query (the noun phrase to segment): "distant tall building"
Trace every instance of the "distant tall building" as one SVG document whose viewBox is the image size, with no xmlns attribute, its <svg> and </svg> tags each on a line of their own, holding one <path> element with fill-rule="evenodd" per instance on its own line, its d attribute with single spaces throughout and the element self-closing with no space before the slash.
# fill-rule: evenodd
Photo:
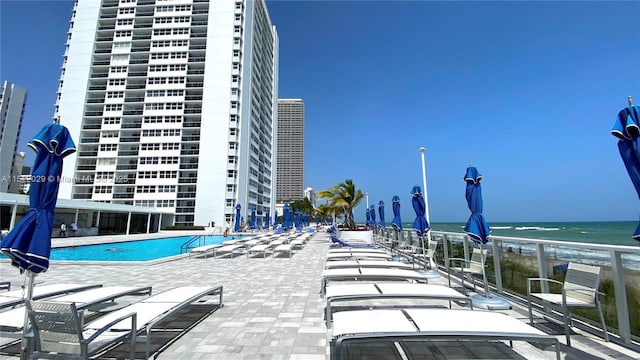
<svg viewBox="0 0 640 360">
<path fill-rule="evenodd" d="M 24 187 L 23 183 L 24 181 L 24 177 L 22 177 L 24 160 L 26 155 L 26 152 L 17 152 L 14 157 L 13 166 L 11 172 L 11 181 L 9 184 L 7 192 L 10 193 L 14 193 L 18 194 L 22 192 Z M 30 181 L 30 175 L 29 178 Z"/>
<path fill-rule="evenodd" d="M 277 166 L 276 195 L 278 203 L 282 203 L 299 200 L 304 196 L 304 103 L 302 99 L 278 99 L 278 117 Z"/>
<path fill-rule="evenodd" d="M 234 223 L 236 203 L 246 210 L 254 208 L 259 216 L 275 205 L 275 149 L 277 118 L 278 39 L 264 0 L 106 0 L 76 1 L 72 15 L 62 71 L 55 117 L 60 123 L 68 127 L 78 146 L 78 152 L 64 159 L 63 177 L 74 181 L 61 183 L 60 196 L 106 202 L 168 208 L 175 212 L 175 225 L 197 225 Z"/>
<path fill-rule="evenodd" d="M 6 80 L 0 89 L 0 181 L 0 192 L 8 192 L 11 183 L 16 182 L 20 173 L 13 172 L 18 143 L 27 96 L 26 90 Z"/>
<path fill-rule="evenodd" d="M 304 195 L 315 208 L 317 200 L 317 195 L 316 191 L 312 188 L 311 187 L 307 187 L 304 191 Z"/>
</svg>

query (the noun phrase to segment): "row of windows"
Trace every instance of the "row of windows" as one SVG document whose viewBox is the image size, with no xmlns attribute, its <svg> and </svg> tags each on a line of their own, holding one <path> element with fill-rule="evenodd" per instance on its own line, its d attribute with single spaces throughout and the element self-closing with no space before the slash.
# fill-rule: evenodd
<svg viewBox="0 0 640 360">
<path fill-rule="evenodd" d="M 133 204 L 137 206 L 156 207 L 174 207 L 175 201 L 173 200 L 156 200 L 144 200 L 135 200 Z"/>
<path fill-rule="evenodd" d="M 188 46 L 189 44 L 189 40 L 155 40 L 151 42 L 151 48 L 170 47 L 181 47 Z"/>
<path fill-rule="evenodd" d="M 136 192 L 139 193 L 156 193 L 154 192 L 163 193 L 171 193 L 176 191 L 176 186 L 174 185 L 139 185 L 141 186 L 136 186 Z"/>
<path fill-rule="evenodd" d="M 145 136 L 180 136 L 181 129 L 146 129 L 142 131 L 142 135 Z"/>
<path fill-rule="evenodd" d="M 176 157 L 140 157 L 139 159 L 139 163 L 142 164 L 178 164 L 180 158 Z"/>
<path fill-rule="evenodd" d="M 185 64 L 173 64 L 171 65 L 150 65 L 149 68 L 149 72 L 168 71 L 186 71 L 187 69 L 187 65 Z"/>
<path fill-rule="evenodd" d="M 149 90 L 146 92 L 146 96 L 149 97 L 155 97 L 174 96 L 183 96 L 184 94 L 184 90 L 180 89 L 175 89 L 177 90 Z"/>
<path fill-rule="evenodd" d="M 181 11 L 190 11 L 191 9 L 191 5 L 174 5 L 176 6 L 170 5 L 166 5 L 162 6 L 157 6 L 156 8 L 156 12 L 162 12 Z"/>
<path fill-rule="evenodd" d="M 140 145 L 140 150 L 147 151 L 168 150 L 179 150 L 180 148 L 180 143 L 144 143 Z"/>
<path fill-rule="evenodd" d="M 109 79 L 108 84 L 108 85 L 113 86 L 121 86 L 126 85 L 126 79 Z"/>
<path fill-rule="evenodd" d="M 149 78 L 148 79 L 148 84 L 181 84 L 185 83 L 186 79 L 185 77 L 151 77 Z"/>
<path fill-rule="evenodd" d="M 175 17 L 159 17 L 154 19 L 154 23 L 157 24 L 181 23 L 190 23 L 192 17 L 188 16 L 177 16 Z"/>
<path fill-rule="evenodd" d="M 117 151 L 117 144 L 100 144 L 99 150 L 102 151 Z"/>
<path fill-rule="evenodd" d="M 146 103 L 145 106 L 145 110 L 179 110 L 183 109 L 184 105 L 183 103 Z"/>
<path fill-rule="evenodd" d="M 157 53 L 151 53 L 151 60 L 166 59 L 185 59 L 189 56 L 187 52 L 159 52 Z"/>
<path fill-rule="evenodd" d="M 143 117 L 143 122 L 146 123 L 178 123 L 182 122 L 183 116 L 177 115 L 167 115 L 165 116 L 147 116 Z"/>
<path fill-rule="evenodd" d="M 142 171 L 138 173 L 138 178 L 146 178 L 144 179 L 153 178 L 177 178 L 177 171 Z"/>
<path fill-rule="evenodd" d="M 154 36 L 173 35 L 187 35 L 191 32 L 189 28 L 172 28 L 174 29 L 169 28 L 165 28 L 163 29 L 155 29 L 153 30 L 153 34 Z"/>
</svg>

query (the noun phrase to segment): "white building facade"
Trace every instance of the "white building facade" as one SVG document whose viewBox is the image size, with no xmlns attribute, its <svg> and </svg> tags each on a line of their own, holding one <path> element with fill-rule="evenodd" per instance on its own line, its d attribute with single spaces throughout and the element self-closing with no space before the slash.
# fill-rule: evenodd
<svg viewBox="0 0 640 360">
<path fill-rule="evenodd" d="M 60 197 L 171 209 L 174 213 L 175 225 L 200 225 L 234 223 L 236 203 L 247 209 L 255 208 L 259 216 L 273 207 L 277 110 L 278 39 L 264 0 L 84 0 L 75 2 L 61 77 L 55 118 L 69 129 L 78 146 L 78 152 L 66 158 Z"/>
<path fill-rule="evenodd" d="M 0 178 L 0 192 L 7 192 L 11 189 L 15 188 L 17 189 L 19 173 L 13 168 L 22 167 L 22 164 L 15 164 L 19 137 L 27 96 L 27 90 L 8 81 L 4 81 L 3 85 L 0 88 Z"/>
</svg>

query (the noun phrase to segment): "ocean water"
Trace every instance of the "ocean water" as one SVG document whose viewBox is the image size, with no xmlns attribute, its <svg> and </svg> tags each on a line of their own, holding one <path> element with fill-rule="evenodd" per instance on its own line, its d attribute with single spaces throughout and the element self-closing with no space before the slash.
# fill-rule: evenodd
<svg viewBox="0 0 640 360">
<path fill-rule="evenodd" d="M 640 242 L 631 238 L 631 237 L 639 222 L 631 221 L 612 221 L 610 222 L 522 222 L 498 223 L 489 223 L 491 230 L 491 235 L 500 236 L 539 239 L 573 242 L 579 242 L 612 245 L 640 246 Z M 464 229 L 465 223 L 432 223 L 432 230 L 437 231 L 455 232 L 464 233 Z M 402 224 L 408 228 L 412 228 L 412 223 Z"/>
<path fill-rule="evenodd" d="M 568 242 L 567 246 L 556 246 L 549 255 L 559 260 L 576 261 L 601 265 L 610 265 L 610 256 L 608 251 L 596 250 L 589 250 L 571 247 L 570 242 L 577 242 L 610 245 L 620 245 L 636 247 L 640 248 L 640 242 L 631 238 L 638 223 L 633 221 L 619 221 L 615 222 L 541 222 L 533 223 L 523 222 L 501 223 L 490 223 L 491 235 L 519 238 L 540 239 Z M 432 230 L 459 233 L 464 233 L 465 223 L 432 223 Z M 515 251 L 533 255 L 536 251 L 535 246 L 519 243 L 502 242 L 503 251 L 512 246 Z M 622 256 L 625 267 L 640 271 L 640 255 L 627 253 Z M 412 223 L 403 224 L 408 228 L 412 228 Z"/>
</svg>

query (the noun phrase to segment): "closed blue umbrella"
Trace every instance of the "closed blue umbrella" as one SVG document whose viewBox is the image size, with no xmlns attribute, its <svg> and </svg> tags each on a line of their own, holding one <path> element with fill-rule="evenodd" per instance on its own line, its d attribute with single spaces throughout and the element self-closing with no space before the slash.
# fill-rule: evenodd
<svg viewBox="0 0 640 360">
<path fill-rule="evenodd" d="M 268 226 L 269 228 L 271 222 L 270 215 L 270 209 L 266 209 L 265 214 L 264 229 L 268 229 Z"/>
<path fill-rule="evenodd" d="M 412 196 L 412 202 L 413 208 L 416 214 L 416 217 L 414 221 L 413 227 L 417 230 L 418 236 L 423 236 L 429 229 L 429 225 L 427 221 L 425 216 L 426 210 L 426 205 L 422 193 L 420 186 L 414 186 L 411 192 Z"/>
<path fill-rule="evenodd" d="M 241 213 L 241 205 L 239 204 L 237 204 L 235 208 L 236 208 L 236 214 L 235 219 L 234 230 L 235 232 L 239 232 L 241 228 L 241 220 L 242 222 Z"/>
<path fill-rule="evenodd" d="M 630 98 L 629 101 L 629 107 L 621 110 L 618 115 L 614 126 L 611 133 L 619 139 L 618 144 L 618 149 L 637 194 L 640 198 L 640 148 L 639 144 L 640 140 L 640 106 L 633 106 Z M 640 222 L 631 237 L 640 241 Z"/>
<path fill-rule="evenodd" d="M 482 176 L 475 167 L 471 166 L 467 168 L 466 174 L 464 179 L 466 183 L 466 198 L 471 215 L 463 230 L 469 235 L 471 239 L 480 244 L 486 244 L 490 233 L 490 229 L 482 212 L 483 210 L 483 203 L 480 183 Z"/>
<path fill-rule="evenodd" d="M 394 217 L 393 216 L 392 222 L 391 224 L 394 229 L 401 231 L 403 231 L 402 223 L 400 213 L 400 200 L 399 196 L 395 195 L 392 199 L 392 209 Z"/>
<path fill-rule="evenodd" d="M 482 180 L 482 176 L 474 166 L 468 166 L 464 179 L 466 183 L 466 190 L 465 195 L 471 215 L 464 229 L 471 239 L 477 244 L 482 252 L 482 246 L 488 242 L 488 237 L 490 234 L 490 228 L 483 214 L 483 204 L 480 181 Z M 498 310 L 511 309 L 511 304 L 500 297 L 491 294 L 485 271 L 483 271 L 483 279 L 485 286 L 485 295 L 477 294 L 471 296 L 471 300 L 474 307 L 491 310 Z M 481 267 L 485 269 L 484 259 L 483 254 Z"/>
<path fill-rule="evenodd" d="M 257 228 L 256 221 L 256 209 L 252 207 L 250 219 L 250 223 L 249 225 L 251 229 L 255 229 Z"/>
<path fill-rule="evenodd" d="M 384 206 L 384 202 L 381 200 L 380 199 L 378 206 L 378 210 L 380 221 L 379 220 L 379 225 L 384 228 L 386 226 L 385 221 Z"/>
<path fill-rule="evenodd" d="M 369 209 L 365 209 L 366 221 L 366 223 L 365 223 L 367 226 L 371 224 L 371 215 Z"/>
<path fill-rule="evenodd" d="M 372 227 L 375 227 L 377 225 L 375 209 L 375 206 L 372 204 L 369 209 L 371 221 L 370 223 Z"/>
<path fill-rule="evenodd" d="M 278 214 L 277 209 L 275 212 L 274 210 L 274 215 L 273 230 L 277 229 L 279 223 L 278 222 Z"/>
<path fill-rule="evenodd" d="M 76 151 L 75 145 L 66 127 L 58 124 L 48 124 L 38 133 L 28 145 L 37 152 L 32 171 L 32 180 L 29 193 L 30 206 L 27 213 L 15 227 L 3 239 L 0 245 L 0 250 L 11 259 L 12 265 L 19 268 L 21 272 L 41 273 L 48 269 L 55 207 L 56 206 L 60 177 L 62 172 L 63 158 Z"/>
<path fill-rule="evenodd" d="M 293 224 L 292 221 L 293 221 L 292 217 L 293 217 L 292 211 L 290 206 L 288 203 L 284 205 L 283 210 L 283 225 L 282 223 L 283 229 L 287 230 L 292 228 Z"/>
<path fill-rule="evenodd" d="M 31 300 L 33 292 L 35 274 L 45 272 L 49 266 L 49 261 L 54 215 L 63 163 L 63 158 L 76 151 L 75 145 L 66 127 L 58 124 L 46 124 L 28 145 L 36 151 L 32 172 L 32 182 L 30 186 L 29 196 L 30 204 L 28 211 L 18 224 L 3 238 L 0 244 L 0 251 L 9 257 L 13 266 L 18 267 L 21 273 L 26 271 L 28 282 L 25 301 Z M 21 358 L 25 358 L 27 349 L 26 334 L 28 326 L 24 325 L 21 353 Z M 25 325 L 28 320 L 25 313 Z"/>
</svg>

